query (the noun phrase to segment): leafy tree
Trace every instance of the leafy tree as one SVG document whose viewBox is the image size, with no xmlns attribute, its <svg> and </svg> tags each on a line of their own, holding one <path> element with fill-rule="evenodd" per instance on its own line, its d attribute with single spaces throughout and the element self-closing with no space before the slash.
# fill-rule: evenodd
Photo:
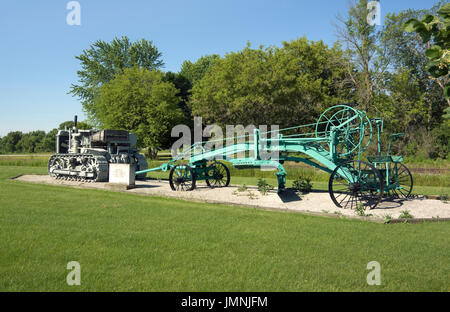
<svg viewBox="0 0 450 312">
<path fill-rule="evenodd" d="M 194 115 L 203 117 L 205 122 L 223 125 L 229 124 L 260 125 L 276 124 L 282 126 L 289 126 L 312 122 L 316 121 L 319 112 L 325 107 L 344 101 L 351 95 L 351 90 L 339 85 L 345 75 L 341 66 L 344 61 L 340 47 L 336 46 L 330 49 L 321 41 L 317 42 L 310 42 L 305 37 L 295 41 L 284 42 L 282 48 L 275 47 L 252 49 L 249 45 L 241 51 L 228 53 L 224 58 L 216 60 L 214 65 L 208 70 L 203 78 L 194 85 L 192 92 L 191 104 Z"/>
<path fill-rule="evenodd" d="M 0 140 L 0 152 L 3 153 L 11 153 L 18 152 L 17 145 L 18 142 L 22 139 L 23 133 L 19 131 L 12 131 L 14 132 L 10 132 Z"/>
<path fill-rule="evenodd" d="M 18 131 L 10 132 L 4 137 L 0 139 L 0 154 L 9 153 L 16 153 L 21 152 L 25 153 L 44 152 L 53 152 L 55 148 L 56 135 L 58 130 L 54 129 L 46 133 L 40 130 L 23 133 Z"/>
<path fill-rule="evenodd" d="M 214 65 L 214 63 L 220 59 L 220 56 L 216 54 L 211 54 L 213 55 L 208 55 L 200 57 L 197 61 L 193 62 L 189 61 L 183 61 L 179 74 L 184 77 L 193 85 L 194 85 L 201 80 L 208 70 L 208 69 Z"/>
<path fill-rule="evenodd" d="M 45 136 L 45 132 L 43 131 L 38 130 L 23 134 L 21 138 L 18 142 L 16 146 L 17 150 L 23 152 L 28 153 L 32 153 L 37 152 L 37 147 L 43 139 Z"/>
<path fill-rule="evenodd" d="M 406 68 L 398 68 L 396 72 L 389 75 L 386 80 L 385 85 L 389 93 L 382 96 L 377 96 L 374 100 L 379 111 L 382 112 L 383 117 L 387 123 L 386 125 L 390 132 L 409 132 L 426 125 L 429 113 L 424 102 L 425 97 L 418 83 L 411 74 L 411 70 Z"/>
<path fill-rule="evenodd" d="M 352 84 L 356 91 L 357 95 L 357 101 L 361 109 L 368 111 L 371 106 L 373 95 L 377 90 L 377 83 L 382 80 L 383 74 L 387 68 L 387 64 L 378 56 L 384 52 L 378 47 L 380 38 L 380 34 L 375 25 L 370 25 L 367 21 L 367 17 L 370 12 L 367 7 L 368 1 L 366 0 L 353 1 L 348 11 L 348 15 L 345 17 L 338 16 L 338 22 L 335 26 L 339 40 L 345 47 L 350 62 L 347 62 L 346 70 L 348 77 L 348 82 Z"/>
<path fill-rule="evenodd" d="M 424 43 L 421 37 L 416 32 L 404 32 L 404 26 L 405 22 L 412 19 L 421 19 L 425 16 L 433 14 L 438 10 L 441 5 L 439 4 L 430 9 L 418 10 L 409 9 L 395 14 L 386 14 L 381 41 L 386 53 L 382 56 L 391 63 L 391 73 L 386 74 L 384 81 L 388 82 L 392 73 L 400 72 L 407 68 L 410 73 L 410 79 L 411 83 L 416 83 L 423 97 L 422 105 L 426 108 L 428 117 L 421 126 L 430 129 L 441 123 L 443 111 L 447 104 L 442 93 L 442 78 L 437 79 L 429 75 L 426 66 L 428 62 L 425 52 L 430 43 Z M 392 90 L 393 85 L 386 83 L 383 87 L 383 91 L 388 95 L 393 92 L 399 94 L 403 91 L 401 90 Z M 387 111 L 380 111 L 381 114 L 390 113 Z M 404 111 L 405 117 L 410 113 L 408 111 Z"/>
<path fill-rule="evenodd" d="M 84 121 L 78 121 L 77 124 L 77 128 L 83 130 L 87 130 L 92 129 L 95 127 L 88 122 Z M 69 120 L 62 123 L 58 126 L 58 130 L 71 129 L 74 127 L 74 122 L 73 120 Z"/>
<path fill-rule="evenodd" d="M 435 137 L 434 144 L 434 157 L 445 158 L 450 159 L 450 106 L 445 110 L 446 114 L 443 117 L 443 122 L 437 127 L 433 131 L 434 139 Z"/>
<path fill-rule="evenodd" d="M 188 123 L 192 120 L 191 115 L 191 110 L 188 103 L 189 103 L 190 89 L 191 91 L 192 86 L 191 82 L 181 74 L 177 74 L 169 71 L 164 74 L 163 80 L 171 83 L 180 91 L 176 94 L 180 99 L 178 106 L 184 113 L 186 119 L 186 123 Z"/>
<path fill-rule="evenodd" d="M 447 3 L 440 8 L 437 12 L 439 16 L 426 15 L 420 20 L 414 18 L 407 21 L 404 25 L 406 32 L 417 32 L 422 38 L 424 43 L 429 43 L 425 53 L 429 60 L 427 64 L 427 68 L 432 77 L 437 78 L 444 77 L 443 82 L 441 81 L 445 96 L 448 100 L 450 106 L 450 80 L 449 76 L 450 58 L 450 3 Z"/>
<path fill-rule="evenodd" d="M 112 80 L 117 74 L 121 74 L 125 68 L 137 67 L 152 70 L 158 69 L 162 67 L 164 63 L 161 59 L 161 54 L 153 43 L 144 39 L 136 42 L 130 42 L 129 38 L 125 36 L 121 38 L 116 38 L 109 43 L 104 41 L 98 40 L 87 49 L 83 50 L 82 54 L 76 57 L 81 63 L 81 69 L 77 72 L 79 79 L 79 84 L 72 84 L 69 93 L 79 98 L 90 119 L 94 121 L 98 121 L 95 100 L 102 85 Z"/>
<path fill-rule="evenodd" d="M 179 91 L 175 88 L 173 84 L 164 80 L 164 75 L 160 72 L 134 67 L 135 68 L 124 69 L 123 73 L 116 75 L 114 79 L 103 85 L 96 100 L 96 108 L 98 119 L 106 128 L 117 129 L 125 129 L 134 132 L 138 138 L 138 147 L 149 147 L 149 154 L 154 155 L 154 151 L 160 148 L 169 147 L 171 142 L 171 138 L 170 134 L 172 127 L 183 120 L 183 114 L 181 110 L 178 106 L 180 99 L 176 95 Z"/>
<path fill-rule="evenodd" d="M 36 144 L 36 152 L 53 152 L 55 151 L 56 143 L 56 135 L 58 131 L 59 130 L 55 128 L 45 134 L 41 141 Z"/>
</svg>

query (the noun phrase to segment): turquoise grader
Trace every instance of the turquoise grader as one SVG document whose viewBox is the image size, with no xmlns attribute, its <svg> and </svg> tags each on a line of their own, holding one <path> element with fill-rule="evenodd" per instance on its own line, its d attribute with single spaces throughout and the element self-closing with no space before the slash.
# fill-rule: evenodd
<svg viewBox="0 0 450 312">
<path fill-rule="evenodd" d="M 219 139 L 223 142 L 235 142 L 219 148 L 207 150 L 203 147 L 206 142 L 196 142 L 187 150 L 158 167 L 137 171 L 136 175 L 140 175 L 155 171 L 170 171 L 169 182 L 173 191 L 191 191 L 195 189 L 197 180 L 205 180 L 207 185 L 212 188 L 229 186 L 230 180 L 230 172 L 226 164 L 220 159 L 225 159 L 233 166 L 239 169 L 252 168 L 273 168 L 278 182 L 278 192 L 284 192 L 286 185 L 286 172 L 283 165 L 286 161 L 295 162 L 302 162 L 324 171 L 330 174 L 328 186 L 330 197 L 337 207 L 354 209 L 362 206 L 369 209 L 375 208 L 384 197 L 409 198 L 413 187 L 413 178 L 408 168 L 402 162 L 404 157 L 391 155 L 392 142 L 402 137 L 403 133 L 391 134 L 387 153 L 382 154 L 380 141 L 383 130 L 383 120 L 379 118 L 369 119 L 365 112 L 356 109 L 348 105 L 338 105 L 325 110 L 316 123 L 265 132 L 255 129 L 251 134 L 229 138 Z M 376 131 L 378 155 L 363 157 L 363 152 L 367 150 L 374 136 Z M 239 142 L 242 138 L 246 142 Z"/>
</svg>

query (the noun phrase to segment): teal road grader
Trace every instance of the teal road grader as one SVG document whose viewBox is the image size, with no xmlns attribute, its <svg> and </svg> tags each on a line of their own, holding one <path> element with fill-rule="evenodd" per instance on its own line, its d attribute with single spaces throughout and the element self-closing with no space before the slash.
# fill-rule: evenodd
<svg viewBox="0 0 450 312">
<path fill-rule="evenodd" d="M 379 118 L 369 119 L 365 112 L 356 109 L 349 105 L 338 105 L 325 110 L 316 123 L 273 131 L 263 132 L 255 128 L 253 133 L 238 137 L 219 139 L 223 142 L 234 142 L 215 149 L 205 149 L 204 142 L 196 142 L 186 151 L 177 155 L 167 162 L 155 168 L 137 170 L 136 175 L 141 176 L 154 171 L 170 171 L 169 182 L 173 191 L 190 191 L 195 189 L 197 180 L 205 180 L 208 187 L 227 187 L 230 182 L 230 171 L 221 159 L 224 159 L 238 169 L 253 168 L 273 168 L 278 182 L 278 192 L 284 192 L 286 183 L 286 172 L 282 164 L 287 161 L 305 163 L 330 174 L 328 186 L 330 197 L 336 206 L 353 209 L 360 207 L 374 209 L 384 197 L 409 198 L 413 187 L 413 178 L 407 167 L 402 162 L 403 156 L 391 156 L 391 143 L 404 135 L 400 133 L 391 135 L 387 153 L 382 154 L 380 141 L 383 130 L 383 120 Z M 378 140 L 377 155 L 363 157 L 363 153 L 371 143 L 375 133 Z M 244 142 L 238 141 L 245 138 Z"/>
</svg>

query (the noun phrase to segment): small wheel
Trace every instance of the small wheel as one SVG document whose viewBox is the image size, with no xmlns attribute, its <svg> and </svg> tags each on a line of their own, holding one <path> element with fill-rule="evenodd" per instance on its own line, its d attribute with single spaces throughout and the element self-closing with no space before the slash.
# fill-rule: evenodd
<svg viewBox="0 0 450 312">
<path fill-rule="evenodd" d="M 175 165 L 171 170 L 169 176 L 169 181 L 171 189 L 175 191 L 190 191 L 195 189 L 195 175 L 191 167 L 187 165 Z"/>
<path fill-rule="evenodd" d="M 392 197 L 398 198 L 405 199 L 410 197 L 413 187 L 413 179 L 411 173 L 407 167 L 403 163 L 399 163 L 397 168 L 395 171 L 395 167 L 391 168 L 390 173 L 393 177 L 393 181 L 392 182 L 396 184 L 396 188 L 389 190 L 389 195 L 394 196 Z"/>
<path fill-rule="evenodd" d="M 208 176 L 212 176 L 211 177 L 210 179 L 206 179 L 206 183 L 209 187 L 213 188 L 218 187 L 226 187 L 229 185 L 230 181 L 230 174 L 229 170 L 225 164 L 219 162 L 215 162 L 211 167 L 211 170 L 208 170 Z"/>
<path fill-rule="evenodd" d="M 329 184 L 329 195 L 337 207 L 354 209 L 362 205 L 364 209 L 367 208 L 372 209 L 376 207 L 383 197 L 384 185 L 381 173 L 374 166 L 369 163 L 357 160 L 351 160 L 335 168 L 330 177 Z"/>
</svg>

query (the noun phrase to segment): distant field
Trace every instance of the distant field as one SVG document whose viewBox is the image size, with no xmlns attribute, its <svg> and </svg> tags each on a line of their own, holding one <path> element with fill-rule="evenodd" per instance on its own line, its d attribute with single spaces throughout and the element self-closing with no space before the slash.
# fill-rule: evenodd
<svg viewBox="0 0 450 312">
<path fill-rule="evenodd" d="M 21 166 L 42 167 L 47 167 L 48 160 L 51 154 L 44 156 L 41 155 L 37 156 L 36 156 L 32 154 L 28 155 L 10 155 L 6 156 L 4 155 L 0 155 L 0 166 Z"/>
<path fill-rule="evenodd" d="M 40 167 L 2 166 L 0 170 L 0 226 L 2 230 L 0 278 L 0 291 L 324 291 L 449 291 L 450 223 L 397 224 L 387 225 L 354 220 L 325 218 L 213 204 L 205 204 L 165 198 L 142 196 L 105 191 L 26 183 L 5 179 L 18 174 L 46 174 L 46 168 Z M 381 266 L 381 286 L 370 286 L 366 284 L 367 264 L 371 261 L 378 261 Z M 67 263 L 74 260 L 81 264 L 81 286 L 66 285 Z"/>
</svg>

